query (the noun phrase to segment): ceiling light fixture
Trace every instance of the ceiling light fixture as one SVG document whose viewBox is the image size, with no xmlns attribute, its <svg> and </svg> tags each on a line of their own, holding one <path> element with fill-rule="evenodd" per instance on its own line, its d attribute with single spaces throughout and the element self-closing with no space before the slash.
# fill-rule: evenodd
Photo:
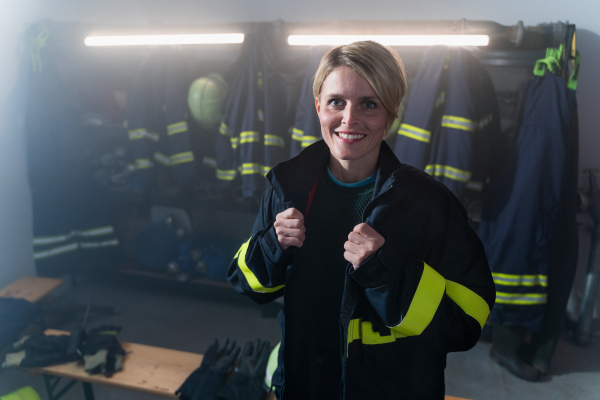
<svg viewBox="0 0 600 400">
<path fill-rule="evenodd" d="M 223 34 L 196 34 L 174 35 L 139 35 L 117 36 L 89 36 L 85 38 L 84 42 L 86 46 L 122 46 L 147 45 L 206 44 L 227 44 L 244 43 L 244 33 L 225 33 Z"/>
<path fill-rule="evenodd" d="M 437 45 L 460 46 L 487 46 L 489 43 L 489 35 L 290 35 L 288 38 L 288 44 L 298 46 L 321 45 L 341 45 L 363 40 L 370 40 L 378 42 L 385 45 L 394 46 L 430 46 Z"/>
</svg>

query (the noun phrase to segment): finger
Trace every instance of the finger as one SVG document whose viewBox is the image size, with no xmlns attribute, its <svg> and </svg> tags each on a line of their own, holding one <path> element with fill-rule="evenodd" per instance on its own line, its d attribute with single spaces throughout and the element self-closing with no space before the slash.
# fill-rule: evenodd
<svg viewBox="0 0 600 400">
<path fill-rule="evenodd" d="M 298 210 L 294 208 L 289 208 L 280 213 L 278 214 L 277 214 L 276 218 L 289 219 L 298 219 L 304 221 L 304 217 L 302 213 Z"/>
</svg>

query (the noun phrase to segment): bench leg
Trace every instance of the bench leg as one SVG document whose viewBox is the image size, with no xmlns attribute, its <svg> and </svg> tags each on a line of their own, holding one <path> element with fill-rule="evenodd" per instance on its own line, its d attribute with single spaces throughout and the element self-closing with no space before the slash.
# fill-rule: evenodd
<svg viewBox="0 0 600 400">
<path fill-rule="evenodd" d="M 70 390 L 78 381 L 76 380 L 72 380 L 65 384 L 56 394 L 55 391 L 61 380 L 61 377 L 55 377 L 47 375 L 43 375 L 44 380 L 48 397 L 48 400 L 58 400 Z M 94 395 L 92 385 L 88 382 L 82 382 L 83 389 L 85 400 L 94 400 Z"/>
<path fill-rule="evenodd" d="M 85 400 L 94 400 L 94 395 L 92 385 L 88 382 L 82 382 L 84 394 L 85 396 Z"/>
</svg>

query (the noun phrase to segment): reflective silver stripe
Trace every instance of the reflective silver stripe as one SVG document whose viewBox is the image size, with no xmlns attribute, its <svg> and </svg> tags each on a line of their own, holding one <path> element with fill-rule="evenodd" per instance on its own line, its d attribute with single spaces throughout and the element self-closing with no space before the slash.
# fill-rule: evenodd
<svg viewBox="0 0 600 400">
<path fill-rule="evenodd" d="M 293 140 L 302 141 L 303 136 L 304 132 L 301 130 L 294 127 L 292 129 L 292 138 Z"/>
<path fill-rule="evenodd" d="M 258 142 L 260 141 L 260 133 L 256 131 L 245 131 L 240 133 L 239 139 L 241 144 L 247 143 Z"/>
<path fill-rule="evenodd" d="M 450 166 L 435 164 L 437 165 L 426 165 L 425 171 L 429 174 L 433 176 L 442 176 L 450 179 L 459 181 L 464 182 L 468 182 L 471 176 L 471 172 L 461 170 Z"/>
<path fill-rule="evenodd" d="M 240 173 L 243 175 L 257 174 L 262 173 L 262 165 L 257 163 L 243 163 L 240 168 Z"/>
<path fill-rule="evenodd" d="M 157 151 L 154 155 L 154 159 L 162 164 L 166 166 L 170 166 L 171 164 L 171 159 L 166 155 L 162 153 L 158 152 Z"/>
<path fill-rule="evenodd" d="M 431 132 L 426 130 L 409 124 L 403 123 L 400 127 L 398 134 L 422 142 L 429 143 L 431 138 Z"/>
<path fill-rule="evenodd" d="M 215 158 L 209 157 L 207 156 L 203 158 L 203 165 L 213 168 L 216 168 L 217 163 Z"/>
<path fill-rule="evenodd" d="M 188 126 L 186 121 L 183 121 L 168 125 L 167 129 L 168 135 L 173 135 L 178 133 L 185 132 L 188 130 Z"/>
<path fill-rule="evenodd" d="M 90 249 L 101 248 L 117 246 L 119 245 L 119 243 L 118 239 L 113 239 L 111 240 L 95 242 L 81 242 L 80 245 L 82 249 Z"/>
<path fill-rule="evenodd" d="M 538 286 L 547 287 L 548 284 L 546 275 L 540 275 L 542 274 L 534 275 L 533 274 L 527 275 L 519 275 L 496 273 L 492 273 L 495 284 L 499 285 L 508 286 L 527 286 L 529 287 L 534 286 Z"/>
<path fill-rule="evenodd" d="M 237 170 L 223 170 L 217 169 L 216 174 L 217 179 L 228 181 L 230 181 L 234 180 L 237 174 Z"/>
<path fill-rule="evenodd" d="M 264 144 L 267 145 L 275 146 L 280 147 L 285 147 L 285 142 L 283 138 L 279 136 L 267 134 L 265 134 L 264 137 Z"/>
<path fill-rule="evenodd" d="M 146 138 L 155 142 L 159 142 L 159 135 L 156 133 L 147 131 L 146 129 L 142 128 L 138 129 L 128 131 L 128 135 L 130 140 L 134 140 Z"/>
<path fill-rule="evenodd" d="M 475 125 L 473 121 L 469 119 L 457 116 L 443 115 L 442 117 L 441 126 L 444 127 L 474 132 L 475 128 Z"/>
<path fill-rule="evenodd" d="M 481 192 L 483 189 L 483 182 L 473 181 L 469 181 L 466 186 L 467 189 L 470 190 L 478 192 Z"/>
<path fill-rule="evenodd" d="M 546 304 L 547 300 L 547 294 L 532 293 L 530 294 L 518 294 L 512 293 L 496 292 L 496 303 L 502 304 L 523 305 L 541 305 Z"/>
<path fill-rule="evenodd" d="M 220 133 L 226 136 L 232 137 L 230 136 L 232 136 L 229 128 L 224 122 L 221 122 L 219 130 Z"/>
<path fill-rule="evenodd" d="M 193 162 L 194 161 L 194 157 L 193 153 L 190 151 L 188 152 L 184 152 L 176 154 L 171 156 L 171 165 L 176 165 L 189 162 Z"/>
<path fill-rule="evenodd" d="M 302 148 L 307 147 L 312 144 L 319 140 L 319 137 L 313 136 L 303 136 L 302 139 Z"/>
<path fill-rule="evenodd" d="M 74 251 L 78 249 L 78 243 L 72 243 L 70 244 L 41 251 L 34 252 L 34 259 L 37 260 L 43 259 L 63 254 Z"/>
</svg>

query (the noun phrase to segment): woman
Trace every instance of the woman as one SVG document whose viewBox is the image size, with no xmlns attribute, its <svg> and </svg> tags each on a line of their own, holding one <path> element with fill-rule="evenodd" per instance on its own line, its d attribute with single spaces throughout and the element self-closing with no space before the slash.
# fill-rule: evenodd
<svg viewBox="0 0 600 400">
<path fill-rule="evenodd" d="M 283 337 L 279 352 L 279 367 L 273 378 L 279 399 L 389 399 L 394 398 L 443 399 L 446 353 L 470 349 L 477 341 L 494 301 L 494 285 L 481 243 L 468 224 L 462 206 L 445 187 L 423 172 L 400 163 L 383 140 L 397 114 L 407 87 L 404 68 L 396 52 L 369 40 L 335 48 L 324 56 L 316 72 L 313 88 L 323 139 L 308 147 L 299 156 L 275 166 L 267 176 L 271 186 L 266 191 L 250 238 L 238 251 L 228 272 L 228 279 L 235 288 L 262 304 L 284 294 L 285 307 L 281 320 Z"/>
</svg>

